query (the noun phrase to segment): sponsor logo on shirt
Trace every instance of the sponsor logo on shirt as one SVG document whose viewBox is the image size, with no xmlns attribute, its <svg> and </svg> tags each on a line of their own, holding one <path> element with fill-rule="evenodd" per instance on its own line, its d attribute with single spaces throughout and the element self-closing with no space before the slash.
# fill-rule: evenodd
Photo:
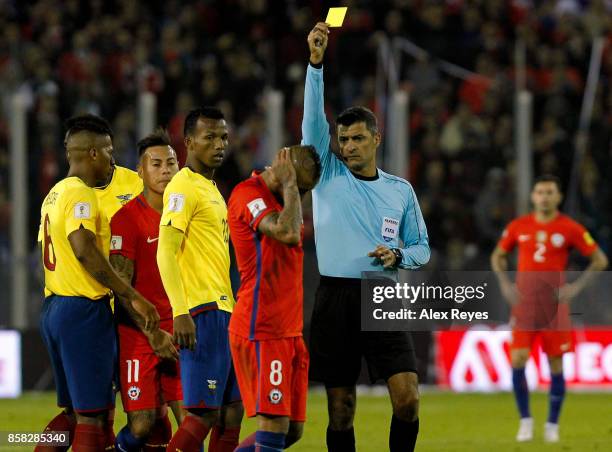
<svg viewBox="0 0 612 452">
<path fill-rule="evenodd" d="M 90 203 L 86 202 L 80 202 L 75 205 L 74 210 L 74 217 L 77 219 L 89 219 L 91 216 L 91 212 Z"/>
<path fill-rule="evenodd" d="M 176 193 L 171 193 L 169 197 L 168 204 L 168 210 L 171 212 L 177 212 L 177 213 L 182 211 L 184 206 L 185 198 L 184 194 Z"/>
<path fill-rule="evenodd" d="M 396 238 L 398 234 L 399 226 L 400 222 L 396 219 L 388 217 L 384 217 L 383 220 L 381 233 L 383 238 L 386 242 L 390 242 Z"/>
<path fill-rule="evenodd" d="M 111 244 L 110 249 L 113 250 L 121 250 L 122 248 L 122 236 L 113 235 L 111 238 Z"/>
<path fill-rule="evenodd" d="M 265 210 L 267 206 L 262 198 L 256 198 L 247 204 L 247 206 L 253 217 L 253 219 L 255 219 Z"/>
<path fill-rule="evenodd" d="M 147 243 L 149 244 L 154 242 L 158 240 L 158 237 L 152 238 L 151 239 L 148 235 L 147 239 Z"/>
<path fill-rule="evenodd" d="M 528 240 L 530 239 L 530 235 L 526 234 L 520 234 L 518 237 L 519 242 L 523 242 Z"/>
</svg>

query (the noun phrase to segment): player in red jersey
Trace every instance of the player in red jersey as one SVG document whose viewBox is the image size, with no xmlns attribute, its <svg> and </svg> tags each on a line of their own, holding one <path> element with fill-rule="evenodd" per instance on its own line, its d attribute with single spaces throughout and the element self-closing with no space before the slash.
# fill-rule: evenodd
<svg viewBox="0 0 612 452">
<path fill-rule="evenodd" d="M 228 218 L 231 239 L 235 250 L 241 281 L 237 302 L 229 324 L 231 353 L 244 406 L 249 417 L 258 416 L 258 431 L 239 445 L 236 451 L 245 452 L 259 450 L 281 451 L 301 438 L 305 416 L 308 382 L 308 353 L 302 338 L 303 322 L 303 251 L 302 247 L 303 225 L 300 194 L 313 188 L 319 179 L 320 163 L 313 146 L 294 146 L 279 151 L 272 166 L 261 173 L 254 172 L 252 177 L 236 186 L 229 199 Z"/>
<path fill-rule="evenodd" d="M 608 264 L 607 258 L 584 227 L 558 211 L 562 198 L 560 182 L 555 176 L 542 176 L 535 182 L 531 195 L 534 211 L 513 221 L 508 225 L 491 257 L 491 265 L 497 276 L 504 296 L 512 306 L 512 341 L 510 349 L 513 372 L 513 386 L 518 409 L 521 417 L 517 441 L 530 441 L 533 437 L 533 422 L 529 409 L 529 396 L 525 373 L 525 366 L 536 338 L 540 337 L 543 349 L 548 357 L 551 374 L 549 413 L 544 432 L 545 441 L 554 442 L 559 441 L 558 420 L 565 391 L 562 355 L 573 348 L 569 310 L 569 303 L 589 282 L 597 271 L 604 270 Z M 576 281 L 566 284 L 562 273 L 566 270 L 569 251 L 575 247 L 582 255 L 590 257 L 590 264 Z M 511 282 L 506 273 L 508 266 L 508 254 L 518 246 L 517 283 Z"/>
<path fill-rule="evenodd" d="M 164 129 L 159 129 L 138 142 L 137 147 L 140 158 L 138 172 L 144 183 L 144 191 L 118 211 L 111 220 L 111 239 L 110 262 L 117 271 L 155 305 L 160 317 L 160 329 L 153 334 L 145 334 L 131 320 L 120 307 L 116 312 L 119 341 L 119 363 L 121 394 L 123 405 L 128 417 L 128 424 L 117 434 L 116 449 L 121 451 L 164 450 L 172 435 L 166 404 L 170 405 L 178 424 L 182 421 L 181 399 L 182 395 L 178 363 L 178 353 L 174 347 L 164 349 L 159 347 L 171 338 L 173 326 L 172 309 L 162 283 L 156 261 L 158 235 L 162 209 L 164 189 L 178 170 L 178 160 L 175 152 L 170 145 L 170 139 Z"/>
</svg>

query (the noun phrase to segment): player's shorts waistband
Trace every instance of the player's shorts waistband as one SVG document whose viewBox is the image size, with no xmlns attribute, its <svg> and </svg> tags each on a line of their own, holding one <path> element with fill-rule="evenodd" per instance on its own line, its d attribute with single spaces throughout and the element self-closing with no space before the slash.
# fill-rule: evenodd
<svg viewBox="0 0 612 452">
<path fill-rule="evenodd" d="M 360 278 L 356 278 L 334 277 L 321 275 L 320 281 L 320 285 L 323 286 L 345 287 L 347 286 L 351 287 L 360 286 L 362 281 Z"/>
<path fill-rule="evenodd" d="M 209 302 L 201 304 L 190 309 L 189 310 L 190 315 L 193 317 L 203 312 L 211 310 L 217 310 L 219 309 L 218 305 L 216 301 L 212 301 L 214 302 Z"/>
<path fill-rule="evenodd" d="M 46 297 L 45 296 L 45 301 L 56 300 L 64 300 L 68 301 L 73 300 L 82 300 L 94 302 L 101 302 L 103 303 L 110 302 L 111 297 L 108 294 L 100 298 L 92 299 L 87 297 L 81 296 L 68 296 L 53 294 Z"/>
</svg>

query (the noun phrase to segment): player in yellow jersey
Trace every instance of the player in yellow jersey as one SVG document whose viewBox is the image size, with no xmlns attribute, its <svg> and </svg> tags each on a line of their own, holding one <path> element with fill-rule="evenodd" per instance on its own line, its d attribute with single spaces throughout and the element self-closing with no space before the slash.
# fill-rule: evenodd
<svg viewBox="0 0 612 452">
<path fill-rule="evenodd" d="M 185 167 L 175 175 L 164 191 L 164 206 L 160 227 L 157 260 L 162 280 L 173 309 L 175 339 L 182 348 L 180 352 L 181 377 L 183 389 L 183 405 L 189 412 L 168 446 L 168 451 L 198 452 L 208 432 L 212 429 L 209 451 L 216 452 L 232 451 L 237 447 L 243 410 L 232 365 L 227 330 L 234 302 L 230 280 L 229 234 L 226 204 L 213 179 L 215 169 L 221 166 L 228 141 L 228 129 L 222 113 L 217 108 L 203 107 L 190 112 L 185 119 L 184 134 L 188 155 Z"/>
<path fill-rule="evenodd" d="M 103 451 L 107 439 L 104 429 L 109 409 L 115 404 L 112 386 L 115 350 L 115 334 L 109 296 L 111 290 L 126 300 L 126 309 L 145 330 L 151 332 L 158 329 L 159 316 L 153 306 L 116 274 L 107 260 L 108 249 L 103 242 L 109 228 L 101 213 L 93 187 L 106 179 L 111 171 L 112 153 L 113 149 L 110 128 L 105 120 L 93 115 L 84 115 L 68 120 L 65 144 L 70 169 L 67 178 L 56 184 L 43 201 L 39 237 L 41 244 L 45 278 L 45 297 L 41 317 L 41 334 L 50 356 L 55 377 L 59 406 L 65 410 L 50 422 L 46 430 L 71 430 L 77 420 L 72 444 L 73 450 Z M 36 451 L 49 451 L 48 447 L 38 445 Z"/>
</svg>

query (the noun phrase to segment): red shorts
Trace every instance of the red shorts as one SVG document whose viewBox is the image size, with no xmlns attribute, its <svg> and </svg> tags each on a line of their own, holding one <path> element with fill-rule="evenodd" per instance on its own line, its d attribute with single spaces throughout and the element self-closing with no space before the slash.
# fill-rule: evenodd
<svg viewBox="0 0 612 452">
<path fill-rule="evenodd" d="M 155 409 L 160 407 L 167 402 L 182 400 L 182 393 L 179 366 L 178 362 L 162 360 L 156 356 L 150 346 L 145 346 L 141 340 L 133 341 L 134 332 L 124 333 L 120 325 L 119 332 L 120 347 L 119 353 L 120 363 L 119 363 L 121 394 L 123 406 L 126 412 Z M 145 341 L 146 339 L 143 334 L 139 333 Z"/>
<path fill-rule="evenodd" d="M 260 341 L 252 341 L 230 333 L 230 347 L 236 375 L 247 416 L 252 417 L 258 414 L 262 414 L 278 416 L 288 416 L 292 421 L 304 422 L 306 418 L 306 404 L 308 388 L 308 372 L 309 356 L 302 337 L 284 338 Z"/>
<path fill-rule="evenodd" d="M 574 345 L 574 339 L 572 331 L 528 331 L 512 330 L 512 336 L 511 349 L 531 349 L 539 337 L 543 351 L 549 356 L 560 356 L 567 352 L 573 351 Z"/>
</svg>

